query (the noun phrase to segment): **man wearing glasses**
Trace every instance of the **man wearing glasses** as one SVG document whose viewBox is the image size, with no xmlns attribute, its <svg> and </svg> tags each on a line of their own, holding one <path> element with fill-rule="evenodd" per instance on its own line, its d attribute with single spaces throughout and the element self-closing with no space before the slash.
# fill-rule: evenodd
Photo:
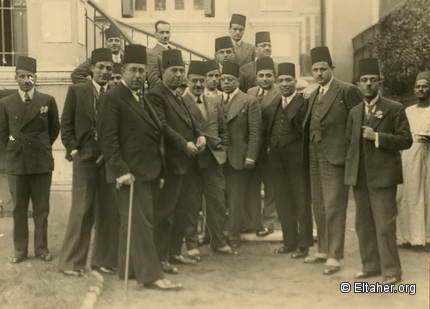
<svg viewBox="0 0 430 309">
<path fill-rule="evenodd" d="M 106 47 L 110 49 L 112 53 L 112 62 L 115 64 L 121 64 L 123 58 L 122 49 L 123 41 L 120 33 L 117 29 L 113 27 L 108 27 L 104 32 L 106 40 L 105 39 Z M 91 78 L 91 62 L 89 58 L 88 60 L 81 64 L 76 68 L 75 68 L 71 74 L 71 79 L 74 84 L 86 82 Z"/>
<path fill-rule="evenodd" d="M 229 29 L 230 36 L 234 47 L 235 55 L 236 53 L 236 58 L 235 62 L 240 66 L 245 64 L 254 60 L 255 56 L 255 50 L 253 45 L 249 43 L 242 41 L 245 29 L 246 23 L 246 16 L 238 14 L 233 14 L 231 18 Z"/>
<path fill-rule="evenodd" d="M 73 162 L 72 199 L 72 204 L 67 228 L 59 260 L 59 268 L 64 274 L 72 276 L 80 276 L 84 274 L 90 243 L 91 231 L 95 220 L 96 222 L 95 248 L 92 265 L 103 272 L 112 274 L 117 264 L 118 233 L 119 219 L 116 203 L 115 187 L 107 183 L 105 169 L 104 160 L 100 150 L 98 134 L 96 130 L 96 121 L 101 108 L 101 98 L 107 90 L 112 70 L 112 51 L 106 47 L 92 51 L 91 61 L 92 79 L 69 87 L 66 98 L 61 120 L 61 137 L 66 150 L 66 159 Z"/>
</svg>

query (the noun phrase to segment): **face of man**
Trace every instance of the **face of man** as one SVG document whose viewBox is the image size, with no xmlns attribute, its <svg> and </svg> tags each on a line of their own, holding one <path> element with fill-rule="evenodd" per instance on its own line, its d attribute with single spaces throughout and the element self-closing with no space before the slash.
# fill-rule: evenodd
<svg viewBox="0 0 430 309">
<path fill-rule="evenodd" d="M 107 39 L 106 40 L 106 46 L 111 49 L 111 50 L 113 54 L 117 54 L 120 52 L 122 44 L 122 40 L 118 37 L 112 37 Z"/>
<path fill-rule="evenodd" d="M 367 75 L 363 75 L 359 78 L 358 87 L 360 90 L 365 99 L 369 101 L 376 97 L 378 93 L 380 88 L 381 82 L 379 75 L 369 74 Z"/>
<path fill-rule="evenodd" d="M 280 91 L 282 95 L 283 96 L 287 97 L 292 95 L 296 89 L 296 86 L 297 82 L 295 78 L 289 75 L 279 75 L 277 79 L 277 83 L 279 87 Z"/>
<path fill-rule="evenodd" d="M 270 57 L 272 53 L 272 46 L 270 42 L 262 42 L 258 44 L 257 45 L 255 50 L 256 52 L 256 57 L 259 58 L 260 58 L 264 56 Z"/>
<path fill-rule="evenodd" d="M 430 82 L 426 80 L 418 80 L 415 84 L 414 91 L 417 98 L 421 101 L 427 101 L 430 96 Z"/>
<path fill-rule="evenodd" d="M 100 61 L 91 66 L 91 67 L 93 78 L 95 82 L 102 86 L 108 83 L 111 77 L 112 72 L 113 68 L 112 62 L 108 61 Z"/>
<path fill-rule="evenodd" d="M 119 85 L 122 77 L 121 78 L 121 74 L 114 73 L 116 74 L 112 74 L 110 79 L 109 82 L 109 86 L 114 86 Z"/>
<path fill-rule="evenodd" d="M 218 63 L 222 63 L 221 64 L 226 61 L 234 62 L 235 55 L 234 50 L 233 48 L 228 48 L 224 49 L 221 49 L 216 52 L 216 55 Z"/>
<path fill-rule="evenodd" d="M 18 69 L 16 72 L 15 80 L 17 81 L 19 87 L 22 91 L 27 92 L 34 88 L 36 81 L 36 75 L 30 71 Z"/>
<path fill-rule="evenodd" d="M 231 93 L 237 89 L 239 85 L 239 81 L 238 78 L 232 75 L 228 74 L 222 74 L 220 79 L 221 85 L 222 90 L 227 93 Z"/>
<path fill-rule="evenodd" d="M 189 74 L 188 77 L 188 88 L 193 95 L 197 97 L 201 95 L 203 93 L 205 86 L 205 78 L 203 75 L 195 74 Z"/>
<path fill-rule="evenodd" d="M 211 91 L 212 91 L 216 90 L 219 84 L 220 80 L 220 74 L 219 70 L 212 70 L 214 71 L 209 71 L 206 75 L 206 88 Z"/>
<path fill-rule="evenodd" d="M 230 29 L 229 27 L 229 31 L 231 38 L 235 41 L 240 41 L 242 38 L 244 34 L 245 28 L 244 26 L 237 24 L 231 24 Z"/>
<path fill-rule="evenodd" d="M 161 23 L 157 25 L 157 30 L 155 34 L 156 37 L 161 44 L 165 44 L 169 43 L 171 35 L 170 29 L 170 25 L 169 24 L 165 24 Z"/>
<path fill-rule="evenodd" d="M 332 69 L 327 62 L 317 62 L 312 65 L 312 74 L 315 81 L 319 84 L 323 86 L 329 82 L 332 77 Z"/>
<path fill-rule="evenodd" d="M 173 66 L 166 69 L 165 70 L 163 74 L 163 82 L 171 89 L 175 89 L 181 86 L 184 82 L 185 74 L 185 70 L 184 66 Z"/>
<path fill-rule="evenodd" d="M 258 70 L 256 77 L 256 81 L 257 85 L 264 89 L 268 89 L 272 88 L 275 78 L 273 70 L 260 70 L 259 72 Z"/>
<path fill-rule="evenodd" d="M 129 64 L 125 64 L 122 68 L 122 78 L 129 88 L 133 90 L 133 91 L 137 91 L 143 88 L 145 80 L 146 80 L 146 73 L 147 75 L 146 67 L 144 64 L 136 63 L 127 63 Z"/>
</svg>

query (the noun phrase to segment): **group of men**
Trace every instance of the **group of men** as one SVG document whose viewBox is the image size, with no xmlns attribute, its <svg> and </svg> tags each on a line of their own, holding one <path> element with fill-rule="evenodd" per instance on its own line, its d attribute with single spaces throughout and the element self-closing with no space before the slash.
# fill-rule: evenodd
<svg viewBox="0 0 430 309">
<path fill-rule="evenodd" d="M 151 51 L 138 44 L 127 45 L 122 50 L 120 34 L 112 29 L 106 31 L 107 48 L 94 49 L 90 59 L 71 74 L 75 85 L 69 86 L 61 118 L 61 138 L 66 150 L 66 158 L 73 162 L 72 205 L 59 262 L 59 270 L 69 276 L 82 276 L 85 272 L 92 230 L 95 222 L 95 247 L 90 266 L 104 273 L 117 273 L 122 279 L 125 275 L 127 233 L 130 227 L 130 276 L 145 286 L 164 290 L 179 289 L 183 286 L 166 279 L 163 274 L 177 274 L 179 270 L 174 264 L 188 265 L 200 262 L 197 227 L 200 213 L 203 208 L 212 251 L 236 256 L 241 232 L 252 230 L 262 237 L 272 233 L 276 214 L 282 227 L 283 243 L 275 254 L 291 254 L 292 259 L 304 259 L 304 263 L 323 263 L 325 276 L 340 271 L 343 258 L 348 186 L 352 186 L 357 206 L 356 227 L 363 266 L 356 279 L 382 275 L 384 284 L 401 281 L 401 270 L 395 236 L 396 186 L 402 181 L 400 151 L 411 146 L 412 140 L 408 122 L 402 105 L 380 96 L 381 79 L 377 59 L 370 58 L 360 61 L 358 88 L 333 77 L 333 65 L 329 49 L 323 46 L 311 49 L 312 74 L 318 86 L 307 99 L 298 90 L 294 63 L 275 63 L 271 57 L 270 32 L 257 32 L 255 46 L 242 41 L 246 23 L 246 16 L 233 14 L 230 24 L 230 35 L 215 39 L 215 61 L 190 61 L 187 71 L 180 51 L 170 44 L 170 24 L 160 20 L 155 26 L 158 43 Z M 55 99 L 34 90 L 36 78 L 36 60 L 22 56 L 17 63 L 16 74 L 19 90 L 0 101 L 0 143 L 6 150 L 10 189 L 14 202 L 14 264 L 27 259 L 28 233 L 26 213 L 30 197 L 34 206 L 36 255 L 48 262 L 52 258 L 47 248 L 47 219 L 49 208 L 49 190 L 53 165 L 51 146 L 59 133 L 60 127 Z M 317 229 L 317 249 L 315 255 L 309 256 L 309 248 L 313 245 L 312 211 Z M 187 85 L 185 92 L 179 91 L 185 81 Z M 263 183 L 264 201 L 259 196 Z M 130 203 L 134 208 L 129 222 Z"/>
</svg>

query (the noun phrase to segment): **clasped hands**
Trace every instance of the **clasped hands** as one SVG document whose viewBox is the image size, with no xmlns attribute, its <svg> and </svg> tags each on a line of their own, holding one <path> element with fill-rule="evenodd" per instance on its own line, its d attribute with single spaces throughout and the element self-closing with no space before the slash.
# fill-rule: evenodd
<svg viewBox="0 0 430 309">
<path fill-rule="evenodd" d="M 185 151 L 188 156 L 192 156 L 193 157 L 204 150 L 206 146 L 206 140 L 205 136 L 199 136 L 196 141 L 196 143 L 191 142 L 187 142 Z"/>
</svg>

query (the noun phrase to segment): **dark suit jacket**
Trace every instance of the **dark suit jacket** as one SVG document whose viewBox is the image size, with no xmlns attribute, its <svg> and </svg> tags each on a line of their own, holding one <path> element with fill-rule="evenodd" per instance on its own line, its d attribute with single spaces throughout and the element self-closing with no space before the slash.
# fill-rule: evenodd
<svg viewBox="0 0 430 309">
<path fill-rule="evenodd" d="M 365 112 L 364 103 L 359 104 L 351 110 L 348 120 L 346 132 L 347 154 L 346 158 L 345 185 L 355 186 L 357 184 L 360 155 L 361 149 L 364 153 L 363 157 L 367 175 L 367 183 L 369 187 L 380 188 L 393 186 L 402 183 L 402 167 L 400 151 L 411 147 L 412 143 L 412 138 L 408 121 L 402 104 L 380 97 L 376 104 L 375 115 L 380 111 L 381 117 L 371 117 L 369 126 L 373 128 L 379 135 L 379 147 L 375 148 L 375 142 L 362 139 L 362 131 L 363 119 Z"/>
<path fill-rule="evenodd" d="M 52 145 L 58 136 L 60 127 L 58 115 L 58 109 L 55 100 L 52 96 L 35 91 L 32 100 L 25 113 L 21 116 L 18 111 L 20 104 L 24 104 L 16 90 L 16 92 L 0 100 L 0 148 L 6 150 L 6 172 L 10 174 L 18 174 L 16 175 L 46 173 L 51 172 L 54 168 L 54 163 L 52 153 Z"/>
<path fill-rule="evenodd" d="M 18 91 L 15 89 L 1 89 L 0 92 L 0 99 L 4 97 L 8 96 Z"/>
<path fill-rule="evenodd" d="M 239 75 L 240 89 L 245 92 L 246 92 L 251 88 L 257 86 L 256 81 L 256 60 L 249 62 L 240 67 L 240 77 Z M 277 69 L 277 64 L 275 64 L 275 72 Z"/>
<path fill-rule="evenodd" d="M 156 86 L 161 83 L 162 80 L 161 55 L 163 51 L 167 50 L 165 47 L 160 44 L 157 43 L 150 51 L 148 54 L 148 78 L 147 78 L 150 89 Z"/>
<path fill-rule="evenodd" d="M 334 165 L 344 165 L 346 153 L 345 132 L 349 111 L 356 105 L 360 103 L 362 100 L 359 90 L 353 85 L 334 79 L 331 84 L 329 89 L 323 98 L 325 108 L 320 123 L 321 127 L 322 139 L 321 143 L 323 151 L 328 161 Z M 308 108 L 304 123 L 305 133 L 305 139 L 307 140 L 309 136 L 309 127 L 311 119 L 311 112 L 316 100 L 318 93 L 319 87 L 310 95 Z"/>
<path fill-rule="evenodd" d="M 81 83 L 70 86 L 67 93 L 61 119 L 61 136 L 63 144 L 66 149 L 66 159 L 71 160 L 70 152 L 75 149 L 79 149 L 80 157 L 85 160 L 97 159 L 100 154 L 99 146 L 95 140 L 96 124 L 96 117 L 94 105 L 95 104 L 94 91 L 92 81 L 88 81 L 85 83 Z"/>
<path fill-rule="evenodd" d="M 262 121 L 261 109 L 255 98 L 240 91 L 231 100 L 231 106 L 227 116 L 227 124 L 229 136 L 229 146 L 227 150 L 227 159 L 234 169 L 240 170 L 244 168 L 244 164 L 246 157 L 257 161 L 259 150 L 261 145 Z"/>
<path fill-rule="evenodd" d="M 234 48 L 235 52 L 236 62 L 239 66 L 243 66 L 245 64 L 254 60 L 255 58 L 255 46 L 249 43 L 245 42 L 242 41 L 242 43 L 240 47 L 235 46 Z"/>
<path fill-rule="evenodd" d="M 151 105 L 148 101 L 143 100 L 143 107 L 133 96 L 130 90 L 121 83 L 121 84 L 107 92 L 103 99 L 101 112 L 98 119 L 98 130 L 100 137 L 100 145 L 108 168 L 111 172 L 112 176 L 108 181 L 113 182 L 119 177 L 130 172 L 139 180 L 145 181 L 149 181 L 159 177 L 162 171 L 164 151 L 163 142 L 163 127 Z"/>
<path fill-rule="evenodd" d="M 147 100 L 152 104 L 165 130 L 165 140 L 166 158 L 167 172 L 177 175 L 184 175 L 193 167 L 195 160 L 186 154 L 186 146 L 187 142 L 196 142 L 198 136 L 204 135 L 197 125 L 190 112 L 190 107 L 181 99 L 176 98 L 169 89 L 162 82 L 149 91 L 146 95 Z"/>
<path fill-rule="evenodd" d="M 226 162 L 226 147 L 228 144 L 228 136 L 226 124 L 224 117 L 222 103 L 222 96 L 210 97 L 203 96 L 203 103 L 207 112 L 206 120 L 203 116 L 200 110 L 194 101 L 194 98 L 188 93 L 183 96 L 184 100 L 190 108 L 191 113 L 206 137 L 207 141 L 207 146 L 204 152 L 198 155 L 199 167 L 206 167 L 211 163 L 208 161 L 215 160 L 220 166 Z"/>
<path fill-rule="evenodd" d="M 267 94 L 260 99 L 257 97 L 259 89 L 259 87 L 258 86 L 248 89 L 247 94 L 257 98 L 257 100 L 261 107 L 262 111 L 262 113 L 263 111 L 274 103 L 276 98 L 280 95 L 279 87 L 275 84 L 274 84 L 272 88 L 269 90 Z"/>
<path fill-rule="evenodd" d="M 92 75 L 91 68 L 91 59 L 87 59 L 86 61 L 82 63 L 72 71 L 71 75 L 71 79 L 74 85 L 75 84 L 80 83 L 84 83 L 88 81 L 88 77 Z M 121 58 L 121 63 L 123 60 L 123 55 L 121 52 L 120 56 Z"/>
</svg>

